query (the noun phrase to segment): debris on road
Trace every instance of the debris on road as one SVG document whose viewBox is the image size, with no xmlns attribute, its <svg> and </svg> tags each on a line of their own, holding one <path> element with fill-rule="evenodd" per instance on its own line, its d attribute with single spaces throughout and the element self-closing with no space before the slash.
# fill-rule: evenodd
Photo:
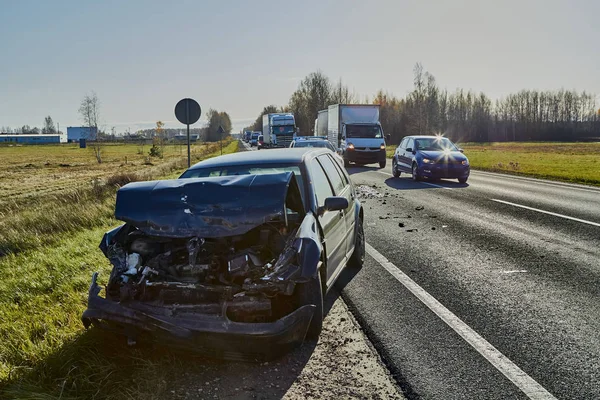
<svg viewBox="0 0 600 400">
<path fill-rule="evenodd" d="M 400 222 L 399 222 L 398 226 L 400 227 L 404 227 L 406 225 L 404 223 Z"/>
<path fill-rule="evenodd" d="M 418 211 L 424 210 L 424 206 L 418 206 L 414 209 Z"/>
<path fill-rule="evenodd" d="M 407 232 L 418 232 L 418 229 L 407 229 Z"/>
<path fill-rule="evenodd" d="M 381 193 L 376 190 L 373 189 L 377 187 L 376 185 L 371 186 L 361 185 L 356 187 L 357 196 L 359 199 L 380 198 L 385 197 Z"/>
</svg>

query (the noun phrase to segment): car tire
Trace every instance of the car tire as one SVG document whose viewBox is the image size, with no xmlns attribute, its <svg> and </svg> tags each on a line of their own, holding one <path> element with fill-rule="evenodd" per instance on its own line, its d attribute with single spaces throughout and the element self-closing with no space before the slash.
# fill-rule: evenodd
<svg viewBox="0 0 600 400">
<path fill-rule="evenodd" d="M 384 161 L 380 161 L 379 164 L 380 168 L 385 168 L 386 164 L 386 160 L 382 160 Z"/>
<path fill-rule="evenodd" d="M 362 217 L 358 219 L 356 228 L 355 243 L 354 250 L 349 260 L 348 264 L 349 268 L 356 271 L 361 269 L 364 265 L 365 253 L 365 239 L 363 223 Z"/>
<path fill-rule="evenodd" d="M 307 282 L 298 284 L 296 288 L 298 305 L 301 306 L 312 304 L 316 306 L 315 310 L 305 337 L 308 340 L 317 340 L 322 330 L 324 314 L 323 295 L 323 289 L 320 271 L 317 271 L 317 276 L 312 278 Z"/>
<path fill-rule="evenodd" d="M 394 158 L 392 161 L 392 173 L 395 178 L 396 178 L 400 177 L 401 173 L 401 172 L 397 170 L 397 164 Z"/>
<path fill-rule="evenodd" d="M 468 178 L 458 178 L 459 183 L 463 184 L 466 183 Z"/>
<path fill-rule="evenodd" d="M 413 163 L 412 168 L 412 180 L 415 181 L 421 181 L 421 179 L 422 179 L 420 175 L 418 175 L 418 168 L 416 163 Z"/>
</svg>

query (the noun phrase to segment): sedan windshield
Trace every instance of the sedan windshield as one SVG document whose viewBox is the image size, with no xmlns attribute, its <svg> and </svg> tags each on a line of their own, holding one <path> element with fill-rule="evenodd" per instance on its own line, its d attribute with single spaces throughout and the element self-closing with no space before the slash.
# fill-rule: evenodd
<svg viewBox="0 0 600 400">
<path fill-rule="evenodd" d="M 380 127 L 377 125 L 346 125 L 346 133 L 348 138 L 383 138 L 383 136 Z"/>
<path fill-rule="evenodd" d="M 298 165 L 236 165 L 230 166 L 225 165 L 221 166 L 208 168 L 198 168 L 185 171 L 179 178 L 196 178 L 213 177 L 239 175 L 253 175 L 274 174 L 286 172 L 293 172 L 301 192 L 302 197 L 304 198 L 304 189 L 301 171 Z"/>
<path fill-rule="evenodd" d="M 442 151 L 446 150 L 455 151 L 459 151 L 456 147 L 450 140 L 446 138 L 425 138 L 415 139 L 416 144 L 415 148 L 419 150 L 432 151 Z"/>
</svg>

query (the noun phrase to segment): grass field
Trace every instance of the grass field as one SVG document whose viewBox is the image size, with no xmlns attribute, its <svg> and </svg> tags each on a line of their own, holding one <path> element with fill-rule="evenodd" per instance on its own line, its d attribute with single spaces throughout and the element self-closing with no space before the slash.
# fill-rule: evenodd
<svg viewBox="0 0 600 400">
<path fill-rule="evenodd" d="M 0 165 L 5 173 L 0 179 L 0 375 L 0 398 L 44 399 L 49 398 L 161 398 L 166 378 L 180 370 L 181 359 L 166 353 L 127 349 L 120 340 L 94 331 L 84 332 L 80 317 L 86 305 L 87 292 L 92 272 L 99 271 L 104 284 L 111 267 L 97 247 L 104 232 L 120 223 L 113 218 L 114 198 L 117 187 L 131 180 L 169 178 L 177 177 L 187 166 L 186 154 L 177 147 L 167 148 L 163 159 L 146 160 L 135 145 L 106 146 L 104 162 L 99 165 L 91 152 L 72 146 L 34 146 L 0 147 Z M 219 154 L 219 144 L 194 145 L 194 161 Z M 225 142 L 224 154 L 237 151 L 238 142 Z"/>
<path fill-rule="evenodd" d="M 460 144 L 468 158 L 473 169 L 521 175 L 554 180 L 588 184 L 600 186 L 600 143 L 567 143 L 543 142 L 535 143 L 507 142 L 505 143 L 468 143 Z M 388 158 L 393 156 L 396 146 L 387 146 Z"/>
</svg>

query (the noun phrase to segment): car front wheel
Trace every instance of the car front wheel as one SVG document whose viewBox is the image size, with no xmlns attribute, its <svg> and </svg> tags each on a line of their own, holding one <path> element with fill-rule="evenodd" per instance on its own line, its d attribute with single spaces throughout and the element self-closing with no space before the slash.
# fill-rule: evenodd
<svg viewBox="0 0 600 400">
<path fill-rule="evenodd" d="M 463 184 L 466 183 L 468 178 L 458 178 L 459 183 Z"/>
<path fill-rule="evenodd" d="M 412 167 L 412 177 L 413 181 L 420 181 L 421 179 L 420 175 L 418 173 L 418 168 L 416 162 Z"/>
<path fill-rule="evenodd" d="M 380 168 L 385 168 L 386 164 L 386 160 L 382 160 L 384 161 L 380 161 L 379 164 Z"/>
<path fill-rule="evenodd" d="M 397 178 L 400 177 L 401 173 L 401 172 L 397 170 L 397 164 L 395 158 L 392 161 L 392 172 L 393 176 Z"/>
<path fill-rule="evenodd" d="M 356 270 L 360 270 L 364 264 L 365 252 L 365 240 L 363 224 L 362 218 L 359 218 L 357 222 L 354 251 L 349 261 L 348 266 L 352 269 Z"/>
</svg>

